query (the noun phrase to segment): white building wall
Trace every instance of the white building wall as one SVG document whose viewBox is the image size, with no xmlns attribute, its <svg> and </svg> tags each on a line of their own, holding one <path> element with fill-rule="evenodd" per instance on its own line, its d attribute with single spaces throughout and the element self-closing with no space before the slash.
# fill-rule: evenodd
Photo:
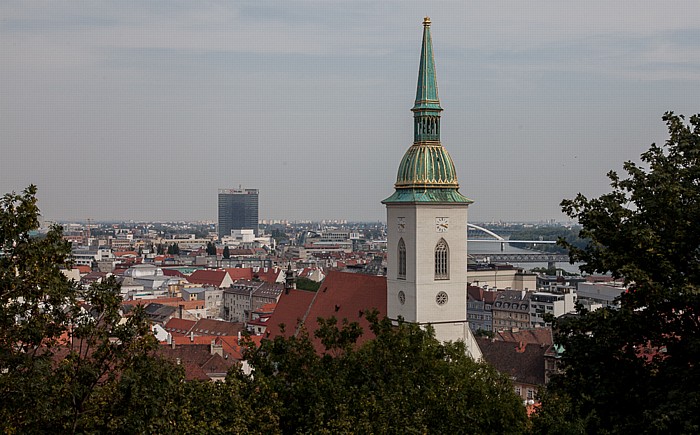
<svg viewBox="0 0 700 435">
<path fill-rule="evenodd" d="M 459 204 L 441 205 L 425 204 L 413 205 L 387 204 L 388 231 L 387 244 L 387 316 L 393 320 L 402 317 L 407 321 L 422 324 L 431 324 L 435 330 L 436 338 L 442 341 L 464 340 L 473 358 L 479 359 L 481 355 L 466 320 L 467 256 L 467 206 Z M 435 247 L 441 239 L 445 239 L 449 248 L 449 279 L 435 279 Z M 402 237 L 406 246 L 406 279 L 398 279 L 398 244 Z M 437 232 L 435 219 L 439 217 L 450 219 L 447 232 Z M 439 292 L 444 292 L 449 296 L 447 301 L 443 306 L 438 304 L 436 299 Z M 398 292 L 403 292 L 405 296 L 403 304 Z"/>
</svg>

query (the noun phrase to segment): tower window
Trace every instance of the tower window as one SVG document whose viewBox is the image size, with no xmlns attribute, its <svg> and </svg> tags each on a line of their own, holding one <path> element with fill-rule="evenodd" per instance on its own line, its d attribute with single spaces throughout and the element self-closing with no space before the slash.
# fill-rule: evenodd
<svg viewBox="0 0 700 435">
<path fill-rule="evenodd" d="M 440 239 L 436 246 L 435 251 L 435 279 L 438 280 L 449 279 L 449 249 L 447 243 L 444 239 Z"/>
<path fill-rule="evenodd" d="M 398 244 L 398 274 L 397 279 L 406 279 L 406 246 L 402 237 Z"/>
</svg>

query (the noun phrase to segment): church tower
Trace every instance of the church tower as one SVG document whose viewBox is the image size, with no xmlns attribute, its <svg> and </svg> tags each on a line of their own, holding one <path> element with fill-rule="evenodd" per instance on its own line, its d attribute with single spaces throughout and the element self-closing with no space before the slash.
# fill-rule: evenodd
<svg viewBox="0 0 700 435">
<path fill-rule="evenodd" d="M 430 29 L 431 21 L 427 16 L 423 22 L 423 36 L 415 104 L 412 109 L 414 120 L 414 141 L 404 155 L 399 167 L 394 194 L 381 202 L 387 206 L 388 237 L 387 242 L 387 315 L 392 321 L 401 317 L 406 321 L 423 325 L 432 324 L 437 338 L 442 341 L 464 340 L 473 358 L 481 356 L 467 323 L 467 208 L 473 201 L 458 193 L 459 186 L 453 161 L 440 141 L 440 114 L 442 110 L 439 101 Z"/>
</svg>

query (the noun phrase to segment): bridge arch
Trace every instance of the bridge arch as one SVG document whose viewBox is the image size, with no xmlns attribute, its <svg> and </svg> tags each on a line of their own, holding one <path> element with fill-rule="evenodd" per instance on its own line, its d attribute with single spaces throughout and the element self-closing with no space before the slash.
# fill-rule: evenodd
<svg viewBox="0 0 700 435">
<path fill-rule="evenodd" d="M 487 229 L 473 224 L 467 223 L 467 227 L 482 231 L 491 236 L 500 241 L 505 241 L 507 240 L 497 234 Z"/>
</svg>

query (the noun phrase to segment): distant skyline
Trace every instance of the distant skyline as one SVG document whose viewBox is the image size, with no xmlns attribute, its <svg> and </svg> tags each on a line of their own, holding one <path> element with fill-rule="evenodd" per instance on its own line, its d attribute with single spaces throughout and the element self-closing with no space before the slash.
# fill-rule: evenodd
<svg viewBox="0 0 700 435">
<path fill-rule="evenodd" d="M 558 203 L 579 193 L 595 197 L 610 190 L 605 173 L 635 159 L 653 143 L 664 143 L 667 135 L 661 117 L 668 109 L 687 116 L 700 112 L 700 6 L 695 2 L 538 2 L 286 1 L 282 2 L 4 1 L 0 6 L 0 195 L 35 183 L 44 220 L 145 221 L 216 221 L 218 188 L 260 189 L 260 219 L 382 221 L 386 212 L 380 201 L 391 194 L 401 156 L 412 143 L 412 106 L 415 95 L 423 17 L 430 15 L 442 116 L 442 142 L 455 162 L 461 193 L 475 201 L 469 208 L 469 221 L 565 221 Z"/>
</svg>

